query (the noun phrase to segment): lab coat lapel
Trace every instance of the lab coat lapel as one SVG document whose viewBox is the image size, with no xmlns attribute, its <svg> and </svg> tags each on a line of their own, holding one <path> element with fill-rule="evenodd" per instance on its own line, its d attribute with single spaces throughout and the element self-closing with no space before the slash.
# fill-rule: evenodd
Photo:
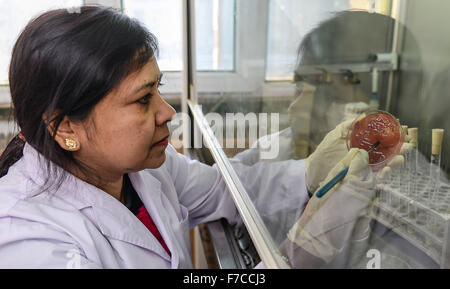
<svg viewBox="0 0 450 289">
<path fill-rule="evenodd" d="M 145 248 L 154 252 L 168 261 L 171 259 L 159 242 L 142 222 L 135 216 L 121 203 L 109 195 L 106 196 L 111 198 L 111 200 L 105 201 L 101 204 L 94 204 L 93 207 L 95 216 L 98 222 L 99 227 L 104 235 L 114 239 L 126 242 Z"/>
<path fill-rule="evenodd" d="M 172 268 L 177 268 L 179 261 L 179 257 L 178 250 L 174 242 L 175 236 L 170 224 L 170 220 L 174 217 L 170 213 L 170 209 L 165 206 L 162 198 L 164 197 L 161 188 L 161 182 L 149 173 L 145 171 L 138 172 L 129 174 L 130 179 L 133 186 L 141 199 L 154 222 L 171 253 Z M 159 244 L 162 250 L 164 248 Z"/>
</svg>

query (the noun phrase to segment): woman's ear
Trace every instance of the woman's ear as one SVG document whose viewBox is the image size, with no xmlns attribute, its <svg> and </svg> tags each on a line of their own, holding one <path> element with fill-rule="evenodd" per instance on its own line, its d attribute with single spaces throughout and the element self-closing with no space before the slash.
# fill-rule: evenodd
<svg viewBox="0 0 450 289">
<path fill-rule="evenodd" d="M 63 120 L 60 123 L 56 131 L 55 130 L 55 122 L 53 117 L 50 123 L 47 117 L 43 117 L 43 119 L 46 124 L 49 131 L 52 136 L 54 135 L 55 141 L 59 144 L 62 149 L 69 151 L 78 151 L 80 148 L 80 142 L 76 132 L 74 129 L 75 127 L 74 123 L 67 117 L 69 116 L 64 116 Z"/>
</svg>

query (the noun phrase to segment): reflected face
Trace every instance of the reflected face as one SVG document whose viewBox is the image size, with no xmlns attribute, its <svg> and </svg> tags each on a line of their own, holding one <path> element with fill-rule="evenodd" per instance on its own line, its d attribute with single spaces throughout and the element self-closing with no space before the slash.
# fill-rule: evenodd
<svg viewBox="0 0 450 289">
<path fill-rule="evenodd" d="M 121 175 L 125 173 L 138 171 L 147 168 L 157 168 L 165 162 L 165 150 L 168 143 L 169 133 L 167 122 L 171 120 L 175 113 L 174 109 L 162 99 L 158 89 L 162 75 L 156 61 L 153 57 L 142 69 L 127 76 L 116 89 L 107 95 L 96 105 L 87 121 L 85 133 L 80 134 L 80 149 L 73 156 L 106 175 Z"/>
<path fill-rule="evenodd" d="M 323 81 L 319 81 L 317 76 L 312 76 L 303 77 L 303 81 L 297 82 L 297 97 L 290 105 L 288 109 L 290 123 L 294 136 L 301 136 L 305 139 L 313 140 L 317 142 L 322 140 L 326 133 L 330 131 L 343 120 L 345 111 L 346 104 L 352 102 L 367 102 L 368 96 L 365 85 L 367 80 L 363 78 L 361 84 L 351 83 L 344 74 L 330 74 L 327 82 Z M 356 76 L 361 78 L 361 75 Z"/>
<path fill-rule="evenodd" d="M 324 95 L 331 98 L 334 101 L 338 103 L 343 103 L 363 101 L 367 99 L 367 92 L 365 92 L 363 86 L 360 84 L 354 84 L 350 83 L 344 75 L 340 74 L 333 74 L 333 83 L 327 85 L 323 85 L 319 86 L 323 92 Z"/>
<path fill-rule="evenodd" d="M 297 111 L 307 112 L 305 111 L 311 112 L 313 108 L 313 102 L 315 106 L 319 105 L 320 106 L 319 110 L 325 112 L 333 103 L 341 105 L 352 102 L 367 102 L 368 98 L 368 94 L 363 85 L 350 83 L 343 74 L 331 74 L 329 83 L 323 82 L 317 83 L 312 76 L 310 81 L 301 81 L 297 83 L 297 98 L 291 103 L 288 112 L 295 115 Z M 307 101 L 302 100 L 305 96 L 313 94 L 314 101 L 311 99 Z"/>
</svg>

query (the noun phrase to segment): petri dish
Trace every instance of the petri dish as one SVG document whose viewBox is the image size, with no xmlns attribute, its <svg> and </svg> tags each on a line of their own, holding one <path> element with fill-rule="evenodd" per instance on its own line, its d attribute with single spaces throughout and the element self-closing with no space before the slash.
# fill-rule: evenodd
<svg viewBox="0 0 450 289">
<path fill-rule="evenodd" d="M 395 155 L 399 154 L 400 150 L 405 138 L 400 124 L 394 116 L 387 112 L 379 110 L 374 110 L 362 114 L 354 120 L 349 129 L 347 140 L 347 145 L 348 149 L 353 148 L 358 148 L 368 150 L 372 145 L 378 141 L 380 141 L 379 145 L 369 153 L 369 164 L 374 170 L 378 170 L 384 167 Z"/>
</svg>

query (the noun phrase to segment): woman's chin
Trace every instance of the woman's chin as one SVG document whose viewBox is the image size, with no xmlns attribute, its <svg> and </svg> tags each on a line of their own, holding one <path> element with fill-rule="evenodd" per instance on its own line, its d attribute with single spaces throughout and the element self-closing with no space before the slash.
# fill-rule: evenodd
<svg viewBox="0 0 450 289">
<path fill-rule="evenodd" d="M 146 168 L 153 169 L 160 168 L 158 167 L 162 166 L 165 161 L 166 158 L 165 149 L 159 149 L 161 148 L 157 149 L 161 151 L 157 152 L 151 151 L 153 152 L 149 157 Z"/>
</svg>

